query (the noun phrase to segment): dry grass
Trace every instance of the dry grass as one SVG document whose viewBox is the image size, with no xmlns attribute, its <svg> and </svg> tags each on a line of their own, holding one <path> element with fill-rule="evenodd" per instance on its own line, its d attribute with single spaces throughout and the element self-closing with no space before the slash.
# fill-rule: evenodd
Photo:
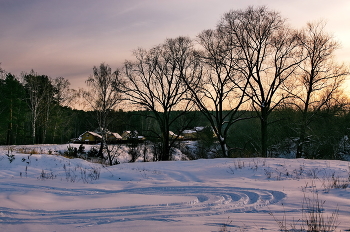
<svg viewBox="0 0 350 232">
<path fill-rule="evenodd" d="M 330 214 L 325 214 L 324 206 L 325 202 L 319 198 L 317 190 L 313 187 L 311 191 L 311 196 L 304 194 L 302 205 L 302 212 L 301 219 L 297 220 L 298 221 L 287 222 L 287 217 L 285 213 L 282 219 L 277 219 L 272 212 L 270 214 L 274 219 L 281 231 L 287 232 L 291 231 L 296 232 L 335 232 L 340 223 L 338 223 L 339 207 Z"/>
<path fill-rule="evenodd" d="M 14 149 L 17 153 L 28 154 L 43 154 L 46 153 L 42 150 L 44 149 L 39 148 L 23 147 L 19 147 Z"/>
</svg>

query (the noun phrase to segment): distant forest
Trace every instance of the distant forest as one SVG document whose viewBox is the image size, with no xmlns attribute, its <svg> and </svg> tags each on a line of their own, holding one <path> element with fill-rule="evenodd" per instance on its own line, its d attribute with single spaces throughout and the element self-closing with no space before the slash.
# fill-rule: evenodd
<svg viewBox="0 0 350 232">
<path fill-rule="evenodd" d="M 324 31 L 325 26 L 323 22 L 308 23 L 304 28 L 298 29 L 291 28 L 280 14 L 265 7 L 250 7 L 244 10 L 232 10 L 225 14 L 215 28 L 203 31 L 194 39 L 183 37 L 168 39 L 148 50 L 140 48 L 134 51 L 134 60 L 125 61 L 124 66 L 114 70 L 107 64 L 102 63 L 92 68 L 92 74 L 86 79 L 87 89 L 71 90 L 69 81 L 62 77 L 54 78 L 37 73 L 33 70 L 18 77 L 1 69 L 0 86 L 0 144 L 9 145 L 18 144 L 65 143 L 85 132 L 99 129 L 102 138 L 100 152 L 106 149 L 109 153 L 106 138 L 108 132 L 136 131 L 150 142 L 159 146 L 160 153 L 159 160 L 170 160 L 174 147 L 178 146 L 176 135 L 180 135 L 183 130 L 201 126 L 207 128 L 198 139 L 201 146 L 211 150 L 216 149 L 216 157 L 242 157 L 257 156 L 270 157 L 280 154 L 294 157 L 340 159 L 349 153 L 349 139 L 350 120 L 349 101 L 344 84 L 349 74 L 349 67 L 334 60 L 334 53 L 340 46 L 331 35 Z M 86 110 L 73 109 L 78 105 Z"/>
<path fill-rule="evenodd" d="M 32 112 L 29 101 L 30 97 L 28 86 L 23 84 L 11 74 L 7 74 L 5 78 L 0 81 L 1 100 L 0 123 L 0 144 L 3 145 L 52 143 L 56 144 L 67 143 L 72 139 L 77 137 L 86 131 L 93 131 L 99 127 L 96 117 L 97 112 L 78 110 L 59 105 L 60 99 L 57 99 L 59 95 L 52 81 L 46 76 L 34 76 L 41 80 L 45 80 L 50 86 L 50 91 L 44 98 L 37 121 L 35 137 L 33 142 L 32 121 Z M 343 154 L 348 154 L 350 150 L 348 138 L 350 130 L 350 113 L 347 105 L 340 105 L 336 104 L 311 113 L 314 119 L 308 126 L 308 139 L 305 155 L 311 158 L 326 158 L 341 159 Z M 302 116 L 300 111 L 287 107 L 281 107 L 273 111 L 270 118 L 268 148 L 270 156 L 292 153 L 296 141 L 299 135 L 298 130 Z M 243 157 L 256 156 L 260 150 L 260 123 L 254 111 L 241 111 L 242 115 L 250 119 L 237 122 L 229 131 L 227 143 L 230 148 L 230 157 Z M 155 130 L 157 123 L 150 117 L 151 111 L 134 111 L 112 110 L 110 114 L 110 122 L 108 126 L 108 131 L 121 133 L 126 130 L 136 130 L 150 141 L 157 141 Z M 182 121 L 186 123 L 186 128 L 179 124 L 173 125 L 169 129 L 179 135 L 183 129 L 192 129 L 199 126 L 210 127 L 210 121 L 199 111 L 188 111 Z M 213 143 L 216 141 L 207 137 L 202 137 L 203 143 Z M 38 92 L 43 91 L 42 84 L 38 84 Z M 182 114 L 182 111 L 173 111 L 174 115 Z M 224 115 L 230 111 L 223 111 Z"/>
</svg>

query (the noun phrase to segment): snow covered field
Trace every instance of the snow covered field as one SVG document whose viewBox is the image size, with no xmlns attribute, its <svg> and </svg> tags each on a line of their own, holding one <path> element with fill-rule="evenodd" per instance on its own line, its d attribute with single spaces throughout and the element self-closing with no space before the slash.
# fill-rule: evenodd
<svg viewBox="0 0 350 232">
<path fill-rule="evenodd" d="M 349 162 L 339 161 L 270 158 L 232 159 L 213 159 L 209 160 L 123 163 L 115 166 L 104 166 L 79 159 L 68 159 L 58 155 L 42 154 L 23 154 L 18 151 L 37 148 L 42 153 L 65 149 L 67 145 L 38 145 L 33 147 L 27 146 L 18 146 L 12 147 L 13 160 L 6 155 L 8 147 L 0 147 L 0 231 L 31 231 L 35 232 L 62 231 L 134 231 L 202 231 L 279 231 L 278 221 L 282 223 L 286 217 L 288 229 L 291 223 L 297 225 L 302 223 L 301 219 L 306 219 L 306 201 L 321 203 L 321 215 L 330 217 L 338 208 L 337 231 L 345 231 L 350 229 L 350 209 Z"/>
</svg>

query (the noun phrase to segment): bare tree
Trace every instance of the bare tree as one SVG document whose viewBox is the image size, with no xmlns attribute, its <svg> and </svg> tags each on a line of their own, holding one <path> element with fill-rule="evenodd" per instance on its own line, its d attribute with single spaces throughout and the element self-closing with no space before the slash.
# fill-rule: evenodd
<svg viewBox="0 0 350 232">
<path fill-rule="evenodd" d="M 308 23 L 306 27 L 299 34 L 300 43 L 304 50 L 305 59 L 299 66 L 298 74 L 296 80 L 296 85 L 294 89 L 293 94 L 296 99 L 295 104 L 302 113 L 302 118 L 299 130 L 299 137 L 296 156 L 298 158 L 302 157 L 303 153 L 303 147 L 306 140 L 307 133 L 307 129 L 316 112 L 327 106 L 328 103 L 338 95 L 341 85 L 344 81 L 345 77 L 349 74 L 349 69 L 342 64 L 335 63 L 333 59 L 334 53 L 339 47 L 339 44 L 334 40 L 332 36 L 324 32 L 325 23 L 321 22 L 316 23 Z"/>
<path fill-rule="evenodd" d="M 110 121 L 109 115 L 110 111 L 115 110 L 121 100 L 121 96 L 119 91 L 121 82 L 119 69 L 113 72 L 112 71 L 108 64 L 101 63 L 99 67 L 93 66 L 93 74 L 86 80 L 87 86 L 90 88 L 86 91 L 84 91 L 83 95 L 90 107 L 96 114 L 96 118 L 98 123 L 102 138 L 101 144 L 99 152 L 99 156 L 103 157 L 103 149 L 106 147 L 109 164 L 112 165 L 113 163 L 113 158 L 108 148 L 106 140 L 107 138 L 107 128 Z"/>
<path fill-rule="evenodd" d="M 268 156 L 268 118 L 271 112 L 283 102 L 289 96 L 286 91 L 283 91 L 287 84 L 287 80 L 291 77 L 301 60 L 300 55 L 300 49 L 297 38 L 293 30 L 289 29 L 285 24 L 285 20 L 281 18 L 280 14 L 274 11 L 270 11 L 265 7 L 260 7 L 256 8 L 250 7 L 244 11 L 240 10 L 227 12 L 219 25 L 220 29 L 230 35 L 239 55 L 240 64 L 239 73 L 249 81 L 247 89 L 244 84 L 241 88 L 251 100 L 252 106 L 260 120 L 261 128 L 261 156 Z"/>
<path fill-rule="evenodd" d="M 154 47 L 148 51 L 141 49 L 134 51 L 135 61 L 125 61 L 125 68 L 126 84 L 124 87 L 124 91 L 128 98 L 132 103 L 137 105 L 152 112 L 152 118 L 156 121 L 160 131 L 158 135 L 162 145 L 162 153 L 159 158 L 161 160 L 169 160 L 171 149 L 174 143 L 169 134 L 170 127 L 176 123 L 179 119 L 191 106 L 187 94 L 187 89 L 181 79 L 182 76 L 192 75 L 193 71 L 192 67 L 192 43 L 190 39 L 185 37 L 179 37 L 175 39 L 169 39 L 163 44 Z M 174 112 L 175 108 L 181 110 L 176 115 Z"/>
<path fill-rule="evenodd" d="M 56 138 L 59 134 L 59 132 L 63 133 L 66 129 L 62 124 L 64 123 L 67 124 L 67 118 L 63 117 L 64 108 L 67 107 L 73 106 L 72 102 L 77 95 L 76 91 L 74 89 L 70 89 L 70 82 L 66 79 L 62 77 L 59 77 L 52 79 L 52 83 L 54 90 L 53 103 L 54 101 L 53 108 L 54 115 L 53 113 L 52 118 L 53 119 L 51 124 L 52 128 L 52 142 L 56 142 Z M 60 141 L 63 142 L 62 140 Z M 62 135 L 61 138 L 62 139 Z"/>
<path fill-rule="evenodd" d="M 200 61 L 200 68 L 198 68 L 197 73 L 184 80 L 190 91 L 193 100 L 197 106 L 210 123 L 221 147 L 222 157 L 228 157 L 229 149 L 227 143 L 228 132 L 234 123 L 244 118 L 239 110 L 241 105 L 246 101 L 245 96 L 245 90 L 248 83 L 247 79 L 241 77 L 237 71 L 239 60 L 236 53 L 235 45 L 226 33 L 218 29 L 219 30 L 207 30 L 198 35 L 198 40 L 200 49 L 197 55 Z M 240 86 L 243 86 L 241 90 Z"/>
<path fill-rule="evenodd" d="M 75 91 L 74 90 L 69 88 L 70 86 L 70 82 L 66 79 L 62 77 L 57 77 L 52 80 L 52 83 L 54 87 L 55 91 L 54 99 L 57 104 L 64 107 L 72 106 L 71 103 L 76 96 Z"/>
</svg>

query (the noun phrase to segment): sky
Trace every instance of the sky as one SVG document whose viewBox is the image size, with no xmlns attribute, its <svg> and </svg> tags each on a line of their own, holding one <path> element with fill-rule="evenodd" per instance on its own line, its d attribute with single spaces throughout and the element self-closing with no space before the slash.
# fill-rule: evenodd
<svg viewBox="0 0 350 232">
<path fill-rule="evenodd" d="M 62 77 L 69 80 L 72 88 L 86 88 L 85 81 L 92 72 L 92 68 L 102 63 L 106 63 L 114 69 L 121 67 L 124 61 L 132 58 L 132 51 L 140 47 L 147 49 L 162 43 L 168 38 L 174 38 L 178 36 L 187 36 L 194 38 L 202 31 L 206 29 L 214 29 L 223 14 L 230 10 L 245 9 L 249 6 L 266 6 L 270 9 L 280 12 L 290 25 L 296 28 L 303 28 L 307 22 L 323 20 L 327 22 L 326 31 L 334 35 L 335 39 L 341 44 L 341 49 L 337 51 L 337 59 L 341 62 L 350 63 L 350 0 L 295 0 L 291 1 L 281 0 L 138 0 L 29 0 L 0 0 L 0 58 L 1 68 L 16 75 L 33 70 L 39 74 L 47 75 L 53 78 Z"/>
</svg>

